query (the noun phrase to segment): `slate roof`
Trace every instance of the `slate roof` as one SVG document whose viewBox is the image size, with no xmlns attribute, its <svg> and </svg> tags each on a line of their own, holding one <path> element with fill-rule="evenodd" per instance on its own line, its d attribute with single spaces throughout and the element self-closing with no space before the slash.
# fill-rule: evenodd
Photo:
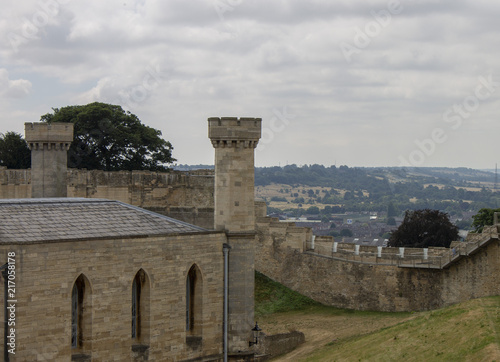
<svg viewBox="0 0 500 362">
<path fill-rule="evenodd" d="M 97 238 L 113 238 L 141 236 L 207 232 L 208 230 L 186 223 L 137 207 L 117 201 L 101 199 L 71 198 L 52 198 L 48 199 L 8 199 L 0 200 L 0 243 L 26 243 L 50 241 L 75 240 L 87 240 Z"/>
</svg>

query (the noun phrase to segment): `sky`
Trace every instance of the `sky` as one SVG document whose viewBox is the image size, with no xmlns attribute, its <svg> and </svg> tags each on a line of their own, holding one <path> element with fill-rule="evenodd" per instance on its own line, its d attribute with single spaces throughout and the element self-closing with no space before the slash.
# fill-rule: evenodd
<svg viewBox="0 0 500 362">
<path fill-rule="evenodd" d="M 207 117 L 260 117 L 263 121 L 262 138 L 256 151 L 256 166 L 320 164 L 355 167 L 402 166 L 493 168 L 500 159 L 495 151 L 499 136 L 500 82 L 500 2 L 489 0 L 309 0 L 106 0 L 25 0 L 4 2 L 0 15 L 0 134 L 11 130 L 24 134 L 24 122 L 39 122 L 40 116 L 61 107 L 98 101 L 120 105 L 140 118 L 143 123 L 162 131 L 163 137 L 174 145 L 173 155 L 179 164 L 213 164 L 214 152 L 207 135 Z"/>
</svg>

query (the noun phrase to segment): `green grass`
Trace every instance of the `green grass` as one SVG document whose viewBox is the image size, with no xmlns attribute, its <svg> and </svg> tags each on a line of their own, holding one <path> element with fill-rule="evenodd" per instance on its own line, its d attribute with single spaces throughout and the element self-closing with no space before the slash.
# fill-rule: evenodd
<svg viewBox="0 0 500 362">
<path fill-rule="evenodd" d="M 366 326 L 372 324 L 381 326 L 366 332 L 362 327 L 351 334 L 342 338 L 337 338 L 339 332 L 332 328 L 330 341 L 314 347 L 314 353 L 300 360 L 309 362 L 352 361 L 491 361 L 500 362 L 500 296 L 472 300 L 461 304 L 433 311 L 413 313 L 394 313 L 346 310 L 322 305 L 289 289 L 256 272 L 255 295 L 255 306 L 256 316 L 271 325 L 279 325 L 281 320 L 287 320 L 285 327 L 290 325 L 290 321 L 295 321 L 293 329 L 301 330 L 301 319 L 315 315 L 321 324 L 330 319 L 353 323 L 357 321 Z"/>
<path fill-rule="evenodd" d="M 302 361 L 401 361 L 495 361 L 500 362 L 498 337 L 500 308 L 500 297 L 493 297 L 474 300 L 436 311 L 419 313 L 418 317 L 391 327 L 381 329 L 367 335 L 358 335 L 324 346 L 315 353 Z"/>
<path fill-rule="evenodd" d="M 295 292 L 279 283 L 272 280 L 259 272 L 255 272 L 255 313 L 256 317 L 260 317 L 274 313 L 278 313 L 302 310 L 314 306 L 320 306 L 321 304 L 296 292 Z"/>
<path fill-rule="evenodd" d="M 368 311 L 357 311 L 350 309 L 342 309 L 324 305 L 298 293 L 290 289 L 279 283 L 274 281 L 263 274 L 255 271 L 255 314 L 259 317 L 277 313 L 282 313 L 307 310 L 310 313 L 317 313 L 329 316 L 351 315 L 364 316 L 382 317 L 390 315 L 409 316 L 411 313 L 395 313 Z"/>
</svg>

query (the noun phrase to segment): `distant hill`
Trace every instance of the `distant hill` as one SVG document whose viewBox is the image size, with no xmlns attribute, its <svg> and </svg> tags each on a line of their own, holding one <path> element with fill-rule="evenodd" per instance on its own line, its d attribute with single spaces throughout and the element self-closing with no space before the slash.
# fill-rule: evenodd
<svg viewBox="0 0 500 362">
<path fill-rule="evenodd" d="M 406 168 L 389 167 L 363 168 L 350 168 L 347 166 L 333 166 L 327 167 L 315 164 L 301 166 L 293 165 L 289 165 L 282 167 L 268 167 L 256 168 L 256 185 L 262 185 L 273 183 L 287 183 L 291 184 L 298 183 L 306 185 L 319 186 L 324 186 L 331 183 L 332 179 L 340 179 L 353 181 L 359 178 L 373 177 L 393 182 L 404 181 L 402 182 L 415 181 L 422 183 L 438 183 L 457 186 L 476 186 L 480 183 L 484 183 L 493 185 L 495 181 L 495 173 L 490 171 L 478 170 L 467 168 L 422 167 Z"/>
<path fill-rule="evenodd" d="M 271 167 L 255 168 L 255 183 L 257 187 L 268 187 L 274 184 L 282 185 L 279 189 L 280 194 L 270 195 L 275 200 L 288 203 L 294 202 L 310 206 L 315 204 L 340 206 L 346 211 L 386 211 L 390 203 L 394 204 L 400 210 L 431 208 L 447 212 L 453 215 L 468 211 L 476 212 L 482 208 L 493 208 L 500 207 L 500 196 L 495 187 L 495 174 L 491 172 L 466 168 L 398 168 L 394 167 L 362 168 L 351 168 L 347 166 L 333 166 L 327 167 L 320 165 L 289 165 L 282 167 Z M 289 195 L 285 190 L 294 191 Z M 313 189 L 321 186 L 321 190 Z M 302 188 L 302 193 L 296 191 Z"/>
<path fill-rule="evenodd" d="M 489 171 L 466 168 L 455 168 L 433 167 L 417 167 L 413 168 L 381 168 L 391 174 L 395 170 L 404 170 L 408 177 L 418 177 L 435 179 L 440 180 L 450 180 L 458 183 L 463 182 L 470 182 L 475 184 L 480 183 L 495 183 L 495 173 Z M 368 167 L 367 170 L 371 170 Z"/>
<path fill-rule="evenodd" d="M 201 169 L 214 169 L 214 165 L 202 165 L 204 164 L 194 165 L 180 164 L 176 164 L 172 166 L 173 169 L 179 171 L 189 171 Z"/>
</svg>

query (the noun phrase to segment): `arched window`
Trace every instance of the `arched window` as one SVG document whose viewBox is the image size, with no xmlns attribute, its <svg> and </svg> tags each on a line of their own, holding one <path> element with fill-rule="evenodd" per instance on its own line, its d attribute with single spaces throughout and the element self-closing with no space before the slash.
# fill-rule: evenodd
<svg viewBox="0 0 500 362">
<path fill-rule="evenodd" d="M 149 335 L 149 280 L 147 275 L 143 269 L 140 269 L 135 276 L 132 285 L 132 306 L 131 310 L 132 324 L 132 329 L 131 333 L 132 337 L 143 344 L 147 344 Z"/>
<path fill-rule="evenodd" d="M 82 273 L 73 284 L 71 299 L 71 347 L 80 351 L 91 351 L 91 335 L 92 327 L 91 304 L 91 290 L 89 281 Z"/>
<path fill-rule="evenodd" d="M 139 313 L 140 308 L 141 294 L 141 284 L 138 280 L 140 275 L 136 275 L 133 282 L 132 289 L 132 338 L 136 338 L 140 336 L 141 318 L 140 311 Z"/>
<path fill-rule="evenodd" d="M 84 288 L 77 285 L 78 281 L 74 283 L 72 291 L 72 315 L 71 319 L 72 323 L 71 336 L 71 345 L 74 349 L 78 346 L 79 342 L 79 337 L 82 335 L 78 331 L 79 324 L 78 322 L 82 313 L 81 309 L 81 305 L 79 296 L 82 296 L 84 293 Z"/>
<path fill-rule="evenodd" d="M 202 318 L 202 279 L 200 269 L 194 264 L 189 271 L 186 280 L 186 330 L 189 335 L 194 335 L 201 336 Z"/>
</svg>

